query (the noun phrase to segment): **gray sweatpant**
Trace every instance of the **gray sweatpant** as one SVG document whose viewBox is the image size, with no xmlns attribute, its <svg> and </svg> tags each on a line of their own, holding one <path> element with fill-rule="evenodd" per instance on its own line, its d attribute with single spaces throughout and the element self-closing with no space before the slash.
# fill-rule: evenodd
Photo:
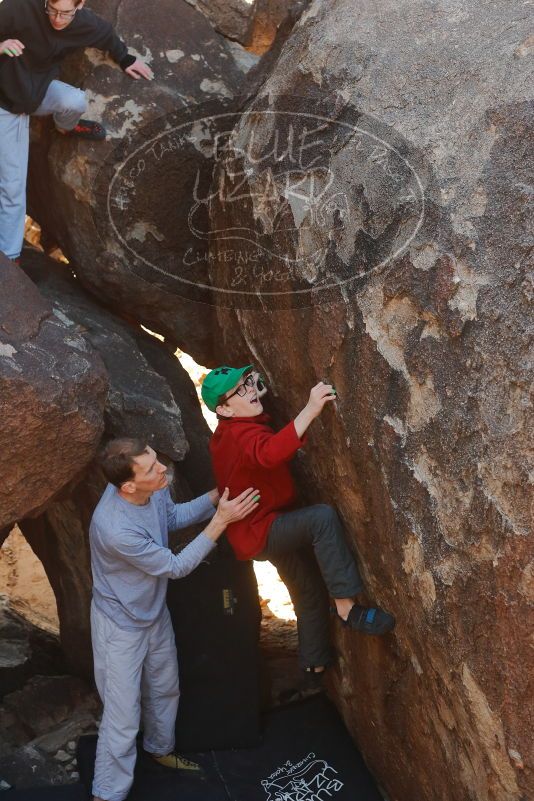
<svg viewBox="0 0 534 801">
<path fill-rule="evenodd" d="M 302 667 L 314 667 L 328 664 L 331 660 L 331 653 L 329 629 L 329 598 L 351 598 L 363 590 L 363 583 L 356 563 L 346 541 L 343 527 L 336 511 L 328 505 L 319 504 L 282 514 L 271 525 L 265 549 L 254 559 L 269 560 L 276 567 L 289 592 L 295 608 L 299 639 L 299 660 Z"/>
<path fill-rule="evenodd" d="M 136 758 L 136 738 L 142 717 L 144 731 L 143 746 L 151 754 L 162 755 L 172 752 L 175 742 L 175 726 L 179 697 L 178 668 L 174 634 L 167 606 L 158 619 L 148 627 L 125 629 L 118 627 L 115 622 L 98 610 L 93 602 L 91 609 L 91 627 L 96 685 L 104 707 L 98 738 L 92 794 L 106 801 L 124 801 L 132 785 Z"/>
<path fill-rule="evenodd" d="M 26 206 L 26 187 L 29 147 L 29 114 L 14 114 L 0 107 L 0 249 L 8 258 L 15 259 L 19 257 L 23 243 Z M 34 113 L 35 116 L 53 115 L 56 126 L 66 130 L 73 130 L 86 108 L 86 99 L 83 91 L 58 80 L 52 81 L 40 106 Z"/>
</svg>

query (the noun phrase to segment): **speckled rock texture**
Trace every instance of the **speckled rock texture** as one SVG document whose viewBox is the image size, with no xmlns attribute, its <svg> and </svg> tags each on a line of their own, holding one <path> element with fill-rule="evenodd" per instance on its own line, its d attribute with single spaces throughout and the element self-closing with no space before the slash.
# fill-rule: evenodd
<svg viewBox="0 0 534 801">
<path fill-rule="evenodd" d="M 529 354 L 533 290 L 528 231 L 532 129 L 532 39 L 524 3 L 424 2 L 377 3 L 366 0 L 315 0 L 303 14 L 254 103 L 237 127 L 212 189 L 210 262 L 221 333 L 217 354 L 223 363 L 256 361 L 271 387 L 271 407 L 280 421 L 294 415 L 306 404 L 310 387 L 319 379 L 331 379 L 338 391 L 337 408 L 328 407 L 311 428 L 305 458 L 297 460 L 303 496 L 337 505 L 361 564 L 370 598 L 396 613 L 396 632 L 380 640 L 334 628 L 340 657 L 330 685 L 349 727 L 389 799 L 405 801 L 524 801 L 534 797 L 531 718 L 533 570 L 531 528 L 532 420 L 528 391 L 533 372 Z M 223 262 L 229 247 L 241 258 Z M 239 180 L 240 202 L 232 194 Z"/>
<path fill-rule="evenodd" d="M 88 49 L 63 69 L 63 79 L 85 89 L 89 104 L 86 116 L 104 123 L 108 133 L 106 142 L 90 143 L 56 135 L 49 120 L 34 121 L 29 186 L 29 214 L 43 226 L 46 241 L 57 243 L 69 259 L 76 262 L 78 279 L 91 291 L 118 312 L 138 320 L 180 345 L 186 345 L 205 364 L 212 354 L 212 307 L 198 301 L 194 289 L 188 291 L 187 272 L 181 261 L 196 238 L 187 222 L 199 174 L 201 184 L 211 177 L 211 156 L 202 149 L 202 123 L 193 129 L 188 122 L 223 110 L 239 91 L 244 75 L 225 39 L 215 31 L 205 16 L 182 0 L 161 0 L 155 13 L 136 0 L 94 1 L 90 8 L 112 22 L 132 53 L 144 59 L 154 72 L 154 81 L 133 80 L 99 51 Z"/>
<path fill-rule="evenodd" d="M 153 339 L 137 325 L 133 325 L 116 318 L 106 309 L 97 304 L 80 286 L 67 266 L 45 257 L 42 253 L 29 248 L 24 250 L 22 260 L 23 267 L 38 287 L 40 292 L 54 307 L 56 315 L 74 332 L 82 335 L 90 347 L 99 353 L 109 376 L 109 389 L 106 400 L 105 413 L 106 430 L 116 436 L 136 436 L 146 440 L 154 449 L 177 461 L 181 461 L 190 449 L 183 429 L 180 410 L 165 380 L 151 367 L 138 348 L 137 337 L 149 341 Z M 162 343 L 156 340 L 156 345 L 175 366 L 177 372 L 181 369 L 178 361 L 168 351 Z"/>
<path fill-rule="evenodd" d="M 0 255 L 1 288 L 0 301 L 0 446 L 5 473 L 0 489 L 0 529 L 5 529 L 22 517 L 38 513 L 73 477 L 81 473 L 96 451 L 103 429 L 103 412 L 107 389 L 107 377 L 100 357 L 79 334 L 70 329 L 20 268 Z"/>
</svg>

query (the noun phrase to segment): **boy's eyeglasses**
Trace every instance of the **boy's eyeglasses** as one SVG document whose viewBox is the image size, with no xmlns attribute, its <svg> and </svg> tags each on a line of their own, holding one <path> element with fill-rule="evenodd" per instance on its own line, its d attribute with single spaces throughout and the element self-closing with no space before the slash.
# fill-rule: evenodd
<svg viewBox="0 0 534 801">
<path fill-rule="evenodd" d="M 243 397 L 248 393 L 248 389 L 255 386 L 255 380 L 254 375 L 250 374 L 245 379 L 242 384 L 238 386 L 236 390 L 229 395 L 224 398 L 225 403 L 235 395 Z"/>
<path fill-rule="evenodd" d="M 49 7 L 48 2 L 45 2 L 44 6 L 45 12 L 48 16 L 53 18 L 68 19 L 72 19 L 75 15 L 78 9 L 76 8 L 71 11 L 59 11 L 55 9 Z"/>
</svg>

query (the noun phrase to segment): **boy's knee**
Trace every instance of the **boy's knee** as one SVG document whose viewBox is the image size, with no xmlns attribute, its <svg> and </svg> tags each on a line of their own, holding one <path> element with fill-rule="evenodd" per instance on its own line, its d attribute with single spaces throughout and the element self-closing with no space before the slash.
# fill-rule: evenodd
<svg viewBox="0 0 534 801">
<path fill-rule="evenodd" d="M 79 90 L 74 90 L 69 98 L 66 104 L 65 112 L 70 113 L 70 112 L 79 114 L 81 116 L 85 113 L 87 106 L 87 101 L 84 92 Z"/>
<path fill-rule="evenodd" d="M 336 510 L 331 506 L 327 504 L 318 504 L 316 507 L 318 511 L 317 513 L 319 518 L 324 525 L 336 524 L 340 521 Z"/>
<path fill-rule="evenodd" d="M 320 515 L 327 518 L 333 516 L 331 515 L 336 513 L 333 507 L 327 504 L 317 504 L 315 508 L 317 509 Z"/>
</svg>

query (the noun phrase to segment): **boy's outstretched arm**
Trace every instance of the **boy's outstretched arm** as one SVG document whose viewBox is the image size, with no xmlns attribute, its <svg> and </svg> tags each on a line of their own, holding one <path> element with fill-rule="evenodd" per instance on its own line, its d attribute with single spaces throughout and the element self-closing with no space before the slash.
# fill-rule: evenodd
<svg viewBox="0 0 534 801">
<path fill-rule="evenodd" d="M 336 400 L 335 390 L 331 385 L 320 382 L 311 391 L 308 403 L 295 419 L 275 434 L 266 431 L 252 437 L 247 429 L 243 426 L 243 431 L 236 434 L 236 438 L 242 452 L 243 459 L 251 466 L 261 466 L 268 469 L 273 468 L 282 463 L 290 460 L 303 444 L 304 435 L 311 422 L 319 415 L 327 402 Z"/>
<path fill-rule="evenodd" d="M 329 402 L 335 401 L 337 396 L 332 385 L 323 383 L 322 381 L 312 388 L 308 402 L 304 408 L 297 416 L 294 421 L 295 429 L 299 438 L 302 438 L 312 421 L 321 413 L 325 405 Z"/>
</svg>

